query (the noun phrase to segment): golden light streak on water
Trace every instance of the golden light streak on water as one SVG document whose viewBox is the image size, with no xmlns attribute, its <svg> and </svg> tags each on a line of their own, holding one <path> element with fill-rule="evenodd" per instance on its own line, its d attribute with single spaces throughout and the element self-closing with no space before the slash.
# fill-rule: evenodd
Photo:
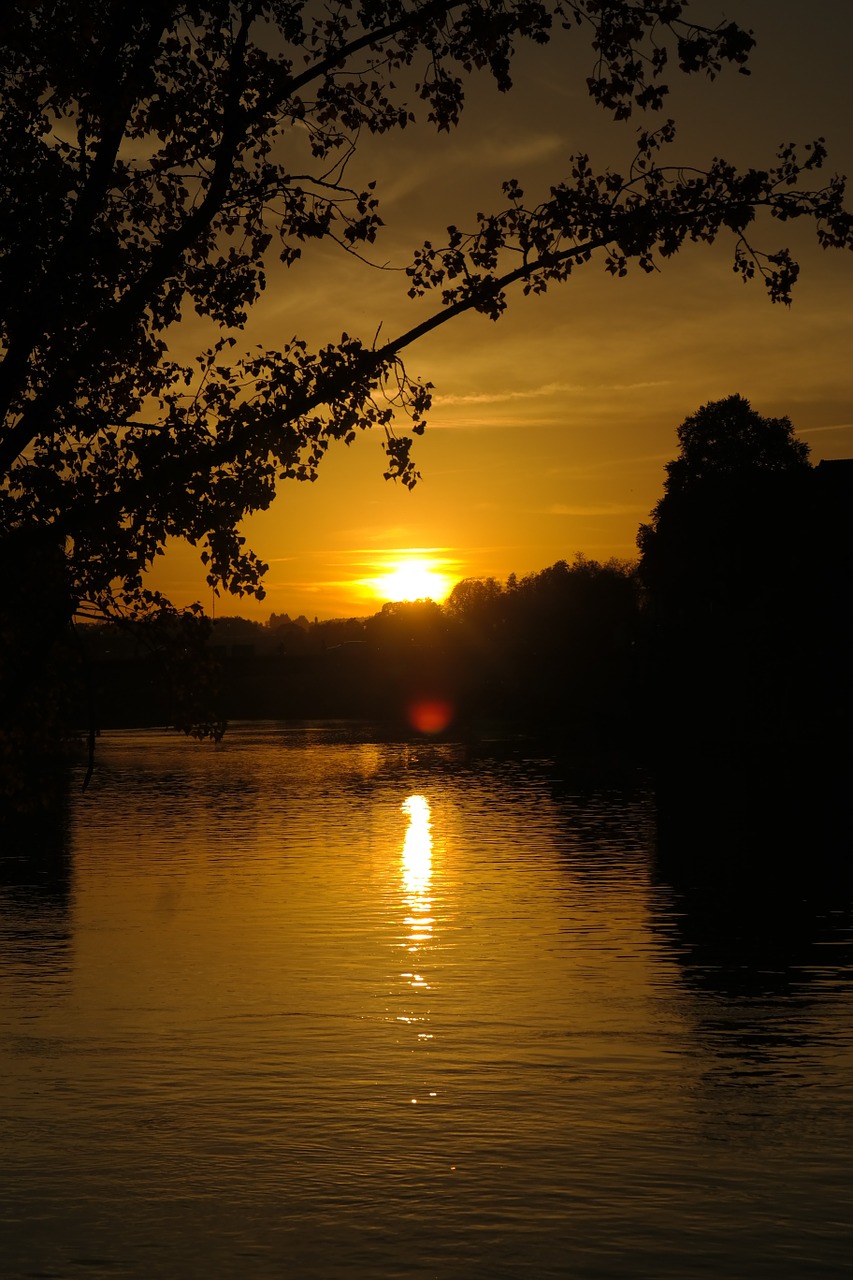
<svg viewBox="0 0 853 1280">
<path fill-rule="evenodd" d="M 432 939 L 433 928 L 432 905 L 430 890 L 432 875 L 432 846 L 431 813 L 429 802 L 424 795 L 410 795 L 400 807 L 409 819 L 401 856 L 403 886 L 405 891 L 404 904 L 407 911 L 403 921 L 408 931 L 404 945 L 409 953 L 416 953 Z M 407 972 L 402 975 L 414 989 L 429 989 L 429 984 L 421 973 Z"/>
</svg>

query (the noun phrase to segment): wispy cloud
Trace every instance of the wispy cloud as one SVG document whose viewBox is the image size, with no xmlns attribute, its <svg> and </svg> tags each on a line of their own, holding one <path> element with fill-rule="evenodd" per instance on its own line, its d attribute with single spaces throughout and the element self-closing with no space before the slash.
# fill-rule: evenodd
<svg viewBox="0 0 853 1280">
<path fill-rule="evenodd" d="M 388 208 L 416 191 L 432 188 L 438 175 L 445 184 L 449 168 L 461 172 L 468 176 L 477 171 L 494 170 L 505 177 L 508 165 L 519 168 L 540 163 L 566 148 L 565 139 L 558 134 L 546 133 L 537 136 L 519 136 L 512 140 L 485 139 L 472 146 L 456 145 L 449 156 L 445 147 L 425 155 L 422 150 L 410 164 L 400 163 L 393 174 L 387 175 L 379 185 L 383 206 Z M 398 158 L 403 161 L 402 151 Z M 499 198 L 497 187 L 494 194 Z"/>
<path fill-rule="evenodd" d="M 325 555 L 330 562 L 342 565 L 353 563 L 365 563 L 364 557 L 368 557 L 371 564 L 379 560 L 383 563 L 389 560 L 404 558 L 431 557 L 445 557 L 455 552 L 457 548 L 444 545 L 425 546 L 408 544 L 389 545 L 386 538 L 386 546 L 379 550 L 374 546 L 358 547 L 348 547 Z"/>
<path fill-rule="evenodd" d="M 433 405 L 437 407 L 460 405 L 495 404 L 519 401 L 524 401 L 556 395 L 584 395 L 597 394 L 603 391 L 612 392 L 633 392 L 643 389 L 650 389 L 670 385 L 669 380 L 628 383 L 624 384 L 614 383 L 583 384 L 552 382 L 528 389 L 466 394 L 440 394 L 433 397 Z"/>
<path fill-rule="evenodd" d="M 465 148 L 460 157 L 467 167 L 472 163 L 478 164 L 483 167 L 503 167 L 522 164 L 534 164 L 550 157 L 560 151 L 566 151 L 566 139 L 559 134 L 547 133 L 536 137 L 520 137 L 509 143 L 502 142 L 492 139 L 477 147 Z"/>
</svg>

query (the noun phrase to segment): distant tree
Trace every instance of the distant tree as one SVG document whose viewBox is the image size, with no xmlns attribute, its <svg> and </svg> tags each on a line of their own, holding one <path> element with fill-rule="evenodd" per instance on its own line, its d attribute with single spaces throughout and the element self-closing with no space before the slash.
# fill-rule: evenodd
<svg viewBox="0 0 853 1280">
<path fill-rule="evenodd" d="M 505 614 L 504 590 L 499 582 L 492 577 L 480 578 L 472 578 L 462 579 L 454 586 L 445 603 L 446 611 L 450 617 L 484 631 L 491 631 L 498 627 Z"/>
<path fill-rule="evenodd" d="M 683 610 L 698 600 L 706 610 L 719 607 L 722 601 L 758 592 L 774 577 L 773 567 L 786 563 L 784 550 L 796 524 L 791 515 L 798 503 L 798 481 L 811 470 L 808 444 L 796 437 L 790 418 L 763 417 L 739 394 L 703 406 L 676 429 L 681 451 L 666 467 L 664 493 L 652 512 L 650 523 L 640 525 L 637 542 L 641 552 L 640 576 L 662 606 Z"/>
<path fill-rule="evenodd" d="M 613 560 L 603 564 L 578 552 L 571 564 L 562 560 L 536 574 L 523 577 L 510 597 L 511 607 L 509 631 L 517 654 L 526 654 L 539 681 L 550 688 L 552 695 L 562 691 L 576 702 L 582 697 L 602 703 L 617 692 L 615 685 L 623 680 L 624 666 L 636 628 L 637 596 L 635 565 Z"/>
<path fill-rule="evenodd" d="M 757 473 L 800 471 L 809 465 L 809 445 L 796 437 L 790 418 L 766 418 L 754 410 L 747 399 L 737 394 L 706 404 L 694 414 L 687 417 L 676 431 L 681 453 L 666 465 L 665 495 L 655 510 L 659 510 L 666 501 L 686 492 L 704 481 L 717 478 L 753 476 Z"/>
<path fill-rule="evenodd" d="M 367 641 L 385 654 L 407 652 L 413 648 L 421 651 L 432 646 L 440 645 L 446 629 L 442 606 L 429 598 L 414 601 L 386 602 L 378 613 L 367 620 L 364 626 L 364 634 Z"/>
<path fill-rule="evenodd" d="M 463 674 L 459 684 L 467 690 L 479 714 L 507 714 L 572 735 L 596 721 L 603 727 L 627 711 L 626 689 L 637 614 L 637 597 L 634 566 L 610 560 L 605 566 L 578 553 L 571 565 L 562 560 L 543 570 L 520 578 L 512 574 L 504 587 L 493 579 L 470 579 L 456 585 L 445 606 Z"/>
<path fill-rule="evenodd" d="M 805 664 L 820 660 L 814 622 L 827 607 L 815 597 L 819 558 L 828 551 L 815 530 L 817 490 L 806 443 L 797 439 L 789 418 L 763 418 L 739 395 L 705 405 L 678 428 L 680 455 L 668 464 L 664 495 L 637 536 L 641 552 L 639 572 L 650 608 L 648 638 L 654 711 L 678 751 L 687 739 L 731 747 L 742 741 L 786 741 L 793 725 L 804 726 L 816 714 L 815 685 L 805 680 Z"/>
</svg>

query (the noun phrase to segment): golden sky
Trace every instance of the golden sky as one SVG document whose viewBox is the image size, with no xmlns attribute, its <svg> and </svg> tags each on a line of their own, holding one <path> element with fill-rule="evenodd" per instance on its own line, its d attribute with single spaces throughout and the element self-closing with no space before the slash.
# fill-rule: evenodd
<svg viewBox="0 0 853 1280">
<path fill-rule="evenodd" d="M 853 456 L 853 257 L 823 252 L 799 229 L 772 223 L 758 243 L 772 251 L 788 244 L 798 253 L 802 272 L 791 309 L 770 305 L 760 284 L 745 286 L 731 273 L 731 243 L 688 247 L 657 274 L 614 280 L 594 261 L 542 300 L 513 295 L 507 316 L 497 324 L 476 315 L 457 320 L 407 351 L 407 368 L 435 384 L 435 404 L 415 455 L 423 479 L 413 492 L 383 480 L 384 458 L 377 435 L 331 451 L 315 484 L 284 483 L 274 507 L 246 522 L 249 543 L 269 565 L 265 601 L 220 597 L 215 612 L 266 619 L 272 611 L 321 618 L 371 614 L 382 598 L 367 582 L 416 555 L 453 579 L 535 571 L 581 551 L 594 558 L 634 557 L 637 526 L 661 495 L 664 463 L 676 453 L 675 427 L 704 402 L 739 392 L 763 415 L 788 415 L 816 459 Z M 426 124 L 364 144 L 358 156 L 358 178 L 376 179 L 386 228 L 374 252 L 376 261 L 402 267 L 425 238 L 439 242 L 448 222 L 471 226 L 477 211 L 502 208 L 501 181 L 516 176 L 532 201 L 560 179 L 572 152 L 587 151 L 596 167 L 627 168 L 640 119 L 616 125 L 587 100 L 584 82 L 592 64 L 590 51 L 576 35 L 567 61 L 565 44 L 526 51 L 516 66 L 514 91 L 501 96 L 485 81 L 474 82 L 459 130 L 439 137 Z M 849 55 L 853 42 L 853 6 L 820 0 L 807 11 L 797 0 L 741 0 L 727 12 L 710 0 L 696 10 L 754 28 L 758 41 L 749 78 L 729 71 L 713 84 L 695 77 L 675 79 L 667 110 L 680 124 L 670 160 L 701 165 L 717 154 L 742 165 L 769 166 L 779 143 L 826 137 L 830 170 L 853 174 L 853 112 L 849 96 Z M 330 248 L 308 249 L 304 263 L 272 275 L 244 339 L 278 346 L 296 334 L 315 344 L 336 340 L 344 330 L 369 341 L 381 323 L 386 339 L 409 328 L 424 313 L 406 297 L 406 278 L 398 272 L 373 270 Z M 194 550 L 175 545 L 151 577 L 178 604 L 212 601 Z M 194 328 L 184 325 L 181 354 L 193 351 Z"/>
</svg>

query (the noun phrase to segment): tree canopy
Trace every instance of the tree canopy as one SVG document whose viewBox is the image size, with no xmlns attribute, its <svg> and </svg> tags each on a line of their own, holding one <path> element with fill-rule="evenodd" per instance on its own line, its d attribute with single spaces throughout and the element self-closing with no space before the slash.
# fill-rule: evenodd
<svg viewBox="0 0 853 1280">
<path fill-rule="evenodd" d="M 650 522 L 640 526 L 637 540 L 641 553 L 640 574 L 660 606 L 682 612 L 699 606 L 702 611 L 731 605 L 731 595 L 756 598 L 761 587 L 774 578 L 773 565 L 784 578 L 789 568 L 784 548 L 797 533 L 795 514 L 803 505 L 803 476 L 811 471 L 808 444 L 796 437 L 790 418 L 763 417 L 739 394 L 703 406 L 678 426 L 679 454 L 665 466 L 664 493 L 652 512 Z"/>
<path fill-rule="evenodd" d="M 745 71 L 754 37 L 734 23 L 700 23 L 681 0 L 344 0 L 326 5 L 298 0 L 94 0 L 83 9 L 69 0 L 10 0 L 3 13 L 0 72 L 0 529 L 41 537 L 46 529 L 66 559 L 68 599 L 110 613 L 116 607 L 142 612 L 161 603 L 143 589 L 144 573 L 171 536 L 198 545 L 212 587 L 261 595 L 264 568 L 239 533 L 243 516 L 270 505 L 281 479 L 313 479 L 329 445 L 372 425 L 384 431 L 388 476 L 413 484 L 412 434 L 422 431 L 430 404 L 430 384 L 409 376 L 400 354 L 419 337 L 468 310 L 498 319 L 513 287 L 539 294 L 590 262 L 620 277 L 635 265 L 646 272 L 688 243 L 731 235 L 736 272 L 763 279 L 772 300 L 788 302 L 798 267 L 786 250 L 765 254 L 751 239 L 757 213 L 812 222 L 821 246 L 851 248 L 853 229 L 840 177 L 810 186 L 826 158 L 823 142 L 783 147 L 772 165 L 741 172 L 720 158 L 703 171 L 667 166 L 661 152 L 676 134 L 672 121 L 639 134 L 637 156 L 628 173 L 599 172 L 586 155 L 576 155 L 542 202 L 532 203 L 509 175 L 502 207 L 415 249 L 406 269 L 409 295 L 436 298 L 433 314 L 387 342 L 343 332 L 314 351 L 300 334 L 276 348 L 239 352 L 239 334 L 276 258 L 292 271 L 317 242 L 335 242 L 342 252 L 366 253 L 382 230 L 381 194 L 373 182 L 350 187 L 347 168 L 362 135 L 405 129 L 420 112 L 440 131 L 458 124 L 470 76 L 489 74 L 503 92 L 511 89 L 512 61 L 521 43 L 583 38 L 591 44 L 588 92 L 617 119 L 665 104 L 668 70 L 716 75 L 727 63 Z M 176 327 L 192 313 L 209 321 L 214 338 L 192 361 L 175 356 Z"/>
<path fill-rule="evenodd" d="M 664 494 L 640 532 L 646 709 L 669 786 L 695 799 L 695 780 L 710 763 L 709 778 L 749 799 L 749 777 L 764 769 L 776 804 L 780 778 L 790 778 L 789 762 L 806 763 L 816 811 L 846 795 L 850 766 L 850 726 L 853 691 L 849 658 L 853 634 L 849 586 L 853 553 L 850 518 L 851 464 L 844 460 L 810 466 L 808 446 L 797 438 L 789 418 L 764 417 L 739 395 L 703 405 L 678 428 L 679 454 L 668 466 Z"/>
<path fill-rule="evenodd" d="M 796 437 L 789 417 L 776 418 L 764 417 L 752 408 L 748 400 L 737 394 L 705 405 L 684 420 L 677 430 L 680 453 L 666 465 L 665 497 L 672 498 L 709 479 L 750 475 L 759 472 L 786 472 L 807 468 L 810 451 L 808 444 Z"/>
</svg>

